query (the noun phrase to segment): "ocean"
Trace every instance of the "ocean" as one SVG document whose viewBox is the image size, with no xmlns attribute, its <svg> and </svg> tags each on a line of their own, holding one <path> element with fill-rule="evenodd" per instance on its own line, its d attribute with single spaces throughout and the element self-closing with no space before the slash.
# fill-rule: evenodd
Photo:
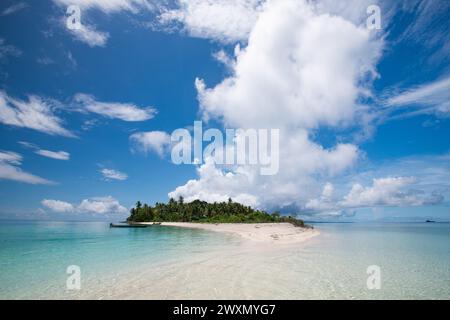
<svg viewBox="0 0 450 320">
<path fill-rule="evenodd" d="M 305 243 L 283 247 L 255 245 L 236 236 L 203 230 L 158 226 L 135 229 L 109 228 L 109 224 L 97 222 L 61 222 L 1 221 L 0 226 L 0 299 L 450 299 L 450 223 L 353 223 L 315 224 L 321 234 Z M 79 272 L 78 287 L 73 288 L 73 265 Z"/>
</svg>

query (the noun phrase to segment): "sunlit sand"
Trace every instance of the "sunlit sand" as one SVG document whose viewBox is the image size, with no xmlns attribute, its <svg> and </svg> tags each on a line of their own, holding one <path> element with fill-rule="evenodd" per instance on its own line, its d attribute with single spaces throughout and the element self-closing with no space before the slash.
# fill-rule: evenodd
<svg viewBox="0 0 450 320">
<path fill-rule="evenodd" d="M 284 244 L 294 244 L 303 242 L 319 234 L 318 230 L 296 227 L 289 223 L 223 223 L 219 224 L 205 223 L 170 222 L 165 222 L 161 225 L 166 226 L 193 228 L 211 231 L 233 234 L 237 235 L 247 240 L 261 243 Z M 153 224 L 151 223 L 142 223 L 145 224 Z"/>
</svg>

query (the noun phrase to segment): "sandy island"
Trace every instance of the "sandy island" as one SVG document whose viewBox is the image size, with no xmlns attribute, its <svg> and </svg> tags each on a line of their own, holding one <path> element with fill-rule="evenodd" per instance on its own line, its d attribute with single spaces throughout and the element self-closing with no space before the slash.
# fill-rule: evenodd
<svg viewBox="0 0 450 320">
<path fill-rule="evenodd" d="M 318 230 L 296 227 L 289 223 L 221 223 L 217 224 L 209 223 L 170 222 L 164 222 L 160 225 L 167 226 L 192 228 L 218 232 L 222 232 L 237 235 L 247 240 L 262 243 L 285 244 L 294 244 L 303 242 L 319 234 Z M 144 224 L 153 224 L 151 223 L 141 223 Z"/>
</svg>

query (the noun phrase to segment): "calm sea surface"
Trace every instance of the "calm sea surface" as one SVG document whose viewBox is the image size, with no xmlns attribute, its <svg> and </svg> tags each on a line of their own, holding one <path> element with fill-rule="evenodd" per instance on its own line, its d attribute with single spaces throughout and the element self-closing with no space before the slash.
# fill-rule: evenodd
<svg viewBox="0 0 450 320">
<path fill-rule="evenodd" d="M 0 299 L 43 299 L 60 298 L 64 299 L 159 298 L 250 298 L 273 299 L 381 299 L 450 299 L 450 224 L 445 223 L 333 224 L 316 224 L 321 235 L 304 244 L 285 248 L 265 249 L 251 247 L 238 237 L 199 230 L 158 226 L 142 229 L 110 229 L 107 223 L 79 222 L 4 222 L 0 223 Z M 81 274 L 81 289 L 73 291 L 66 288 L 67 268 L 72 265 L 80 266 Z M 371 290 L 367 289 L 367 267 L 377 265 L 380 271 L 380 289 Z"/>
</svg>

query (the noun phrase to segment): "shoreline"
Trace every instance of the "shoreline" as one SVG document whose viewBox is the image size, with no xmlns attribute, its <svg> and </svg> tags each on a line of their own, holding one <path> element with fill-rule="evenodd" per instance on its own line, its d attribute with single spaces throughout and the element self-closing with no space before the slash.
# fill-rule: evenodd
<svg viewBox="0 0 450 320">
<path fill-rule="evenodd" d="M 216 223 L 218 224 L 210 223 L 173 222 L 162 222 L 161 226 L 177 227 L 197 229 L 237 235 L 246 240 L 257 243 L 284 244 L 295 244 L 302 243 L 320 234 L 320 232 L 315 229 L 297 227 L 289 223 Z M 142 225 L 150 225 L 154 222 L 141 222 Z"/>
</svg>

